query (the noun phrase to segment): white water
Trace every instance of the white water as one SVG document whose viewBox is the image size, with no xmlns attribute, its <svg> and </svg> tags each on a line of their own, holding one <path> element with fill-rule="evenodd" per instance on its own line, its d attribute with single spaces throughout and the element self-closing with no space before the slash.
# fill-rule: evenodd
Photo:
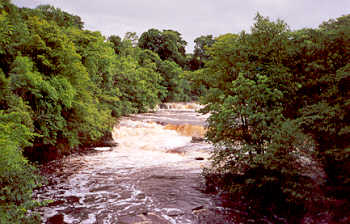
<svg viewBox="0 0 350 224">
<path fill-rule="evenodd" d="M 216 216 L 218 209 L 210 195 L 205 194 L 201 190 L 202 179 L 200 175 L 201 168 L 209 164 L 207 160 L 211 146 L 205 142 L 191 143 L 192 136 L 200 137 L 204 132 L 205 117 L 195 112 L 196 105 L 182 105 L 173 104 L 172 109 L 163 109 L 155 113 L 141 114 L 122 119 L 113 131 L 113 137 L 119 146 L 112 148 L 96 148 L 97 153 L 67 158 L 61 163 L 65 164 L 55 171 L 51 178 L 51 184 L 37 192 L 37 199 L 51 199 L 55 202 L 39 210 L 43 215 L 43 223 L 50 219 L 53 224 L 53 217 L 63 217 L 64 223 L 200 223 Z M 203 160 L 195 160 L 199 158 Z"/>
</svg>

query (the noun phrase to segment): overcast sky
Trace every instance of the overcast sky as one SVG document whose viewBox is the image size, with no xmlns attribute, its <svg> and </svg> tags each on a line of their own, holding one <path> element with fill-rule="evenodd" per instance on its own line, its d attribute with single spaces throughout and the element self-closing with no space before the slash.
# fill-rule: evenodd
<svg viewBox="0 0 350 224">
<path fill-rule="evenodd" d="M 97 30 L 107 37 L 114 34 L 124 37 L 125 32 L 136 32 L 139 36 L 145 31 L 151 28 L 155 28 L 160 30 L 167 29 L 177 30 L 188 43 L 187 52 L 191 52 L 194 44 L 193 41 L 198 36 L 211 34 L 215 36 L 227 33 L 238 33 L 243 30 L 249 31 L 257 12 L 274 20 L 279 18 L 287 22 L 292 29 L 298 29 L 306 27 L 314 28 L 324 21 L 350 13 L 350 0 L 12 0 L 13 3 L 20 7 L 28 7 L 33 8 L 41 4 L 50 4 L 63 10 L 81 17 L 85 24 L 85 28 L 93 31 Z"/>
</svg>

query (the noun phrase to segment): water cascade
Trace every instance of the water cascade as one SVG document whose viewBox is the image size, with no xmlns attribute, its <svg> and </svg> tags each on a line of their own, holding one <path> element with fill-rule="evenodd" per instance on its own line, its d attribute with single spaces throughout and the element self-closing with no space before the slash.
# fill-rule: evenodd
<svg viewBox="0 0 350 224">
<path fill-rule="evenodd" d="M 226 220 L 225 208 L 219 206 L 214 197 L 203 192 L 203 179 L 200 174 L 202 167 L 208 165 L 207 159 L 212 146 L 203 141 L 206 117 L 196 112 L 199 106 L 195 104 L 163 104 L 162 108 L 152 113 L 139 114 L 128 117 L 122 118 L 113 131 L 113 138 L 118 143 L 118 147 L 108 148 L 95 148 L 96 153 L 68 157 L 59 161 L 59 166 L 53 162 L 48 185 L 38 190 L 34 196 L 40 200 L 53 200 L 47 206 L 40 209 L 44 223 L 165 223 L 207 223 L 216 220 Z"/>
</svg>

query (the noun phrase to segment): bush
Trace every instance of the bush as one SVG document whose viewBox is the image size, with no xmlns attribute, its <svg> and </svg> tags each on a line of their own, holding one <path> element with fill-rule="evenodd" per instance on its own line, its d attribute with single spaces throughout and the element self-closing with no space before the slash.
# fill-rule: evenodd
<svg viewBox="0 0 350 224">
<path fill-rule="evenodd" d="M 22 114 L 13 112 L 11 113 L 4 113 L 4 111 L 0 111 L 0 184 L 0 223 L 41 223 L 38 214 L 28 212 L 39 204 L 32 200 L 32 190 L 39 185 L 40 179 L 36 174 L 36 170 L 22 155 L 20 148 L 27 145 L 29 139 L 33 136 L 27 127 L 21 124 L 21 120 Z"/>
</svg>

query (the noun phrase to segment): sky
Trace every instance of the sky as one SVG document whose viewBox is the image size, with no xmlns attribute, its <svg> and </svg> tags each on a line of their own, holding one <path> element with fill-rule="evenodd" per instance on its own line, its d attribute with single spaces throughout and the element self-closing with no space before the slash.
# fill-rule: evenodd
<svg viewBox="0 0 350 224">
<path fill-rule="evenodd" d="M 350 0 L 12 0 L 11 2 L 20 7 L 26 7 L 33 8 L 39 5 L 46 4 L 52 5 L 72 14 L 80 16 L 83 20 L 85 29 L 96 31 L 100 31 L 104 36 L 117 35 L 123 38 L 126 32 L 136 32 L 139 36 L 144 32 L 151 28 L 155 28 L 160 30 L 167 29 L 175 30 L 181 33 L 184 40 L 188 41 L 187 52 L 189 53 L 193 51 L 194 43 L 194 39 L 202 35 L 210 35 L 217 36 L 227 33 L 238 33 L 244 30 L 249 32 L 250 28 L 254 22 L 254 18 L 257 12 L 264 16 L 268 16 L 272 20 L 283 19 L 293 30 L 304 28 L 315 28 L 323 22 L 330 19 L 334 19 L 343 15 L 350 14 Z"/>
</svg>

